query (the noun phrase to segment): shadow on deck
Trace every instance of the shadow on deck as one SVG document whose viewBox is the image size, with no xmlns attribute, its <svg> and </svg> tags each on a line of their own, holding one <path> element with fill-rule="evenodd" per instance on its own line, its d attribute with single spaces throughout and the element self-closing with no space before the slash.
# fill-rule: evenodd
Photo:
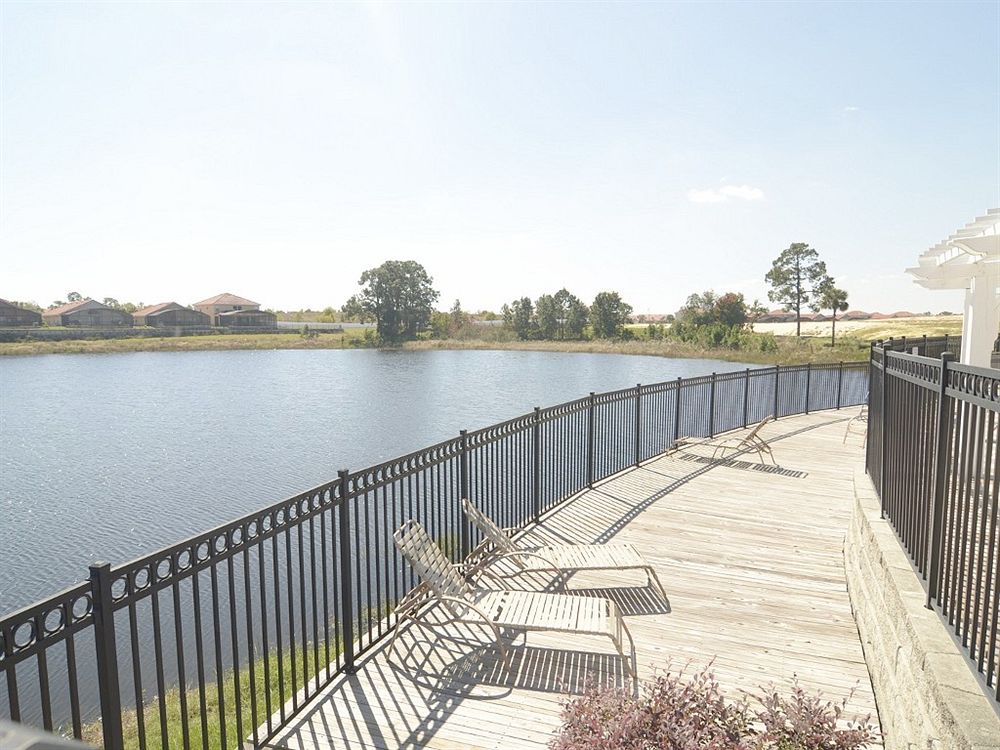
<svg viewBox="0 0 1000 750">
<path fill-rule="evenodd" d="M 536 544 L 629 541 L 654 565 L 668 593 L 668 601 L 646 585 L 643 573 L 578 572 L 568 584 L 578 594 L 608 597 L 619 606 L 635 639 L 640 676 L 647 678 L 669 663 L 696 669 L 710 663 L 723 688 L 733 696 L 771 682 L 785 688 L 795 675 L 806 688 L 821 690 L 831 701 L 848 698 L 848 714 L 875 715 L 875 703 L 846 590 L 842 546 L 851 511 L 853 467 L 861 460 L 861 436 L 843 443 L 845 422 L 854 412 L 841 410 L 783 419 L 764 428 L 780 465 L 763 467 L 741 455 L 720 462 L 690 454 L 666 454 L 607 480 L 550 511 L 524 536 Z M 412 628 L 400 636 L 394 657 L 387 659 L 385 645 L 364 656 L 355 675 L 342 675 L 310 702 L 268 746 L 284 748 L 543 748 L 559 725 L 562 704 L 590 684 L 625 687 L 624 666 L 604 637 L 509 633 L 514 668 L 505 674 L 489 636 L 473 627 L 447 634 Z"/>
</svg>

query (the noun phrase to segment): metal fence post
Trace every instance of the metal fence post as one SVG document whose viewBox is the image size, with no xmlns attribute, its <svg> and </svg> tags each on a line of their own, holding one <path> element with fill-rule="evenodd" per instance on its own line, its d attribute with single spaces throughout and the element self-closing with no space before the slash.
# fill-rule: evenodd
<svg viewBox="0 0 1000 750">
<path fill-rule="evenodd" d="M 952 353 L 946 351 L 941 354 L 941 364 L 936 421 L 936 437 L 933 494 L 928 525 L 929 565 L 926 607 L 932 609 L 932 602 L 938 593 L 938 581 L 943 538 L 945 496 L 947 481 L 946 475 L 952 410 L 947 395 L 948 371 L 949 365 L 955 358 Z"/>
<path fill-rule="evenodd" d="M 837 392 L 836 409 L 840 410 L 842 403 L 842 389 L 844 370 L 844 362 L 840 360 L 838 374 Z"/>
<path fill-rule="evenodd" d="M 337 471 L 340 483 L 340 504 L 338 508 L 339 563 L 340 569 L 342 609 L 342 650 L 345 673 L 352 674 L 357 671 L 355 663 L 354 602 L 350 532 L 350 516 L 348 504 L 348 469 Z"/>
<path fill-rule="evenodd" d="M 641 384 L 637 384 L 636 389 L 635 427 L 634 465 L 639 466 L 641 458 L 641 402 L 642 388 Z"/>
<path fill-rule="evenodd" d="M 888 403 L 887 392 L 888 378 L 887 374 L 892 341 L 891 337 L 889 341 L 890 350 L 883 348 L 881 400 L 880 472 L 879 485 L 880 512 L 881 518 L 885 519 L 885 485 L 887 469 L 886 460 L 888 432 Z"/>
<path fill-rule="evenodd" d="M 118 670 L 110 564 L 99 562 L 89 566 L 97 665 L 97 671 L 104 749 L 109 750 L 120 750 L 124 747 L 122 730 L 121 703 Z"/>
<path fill-rule="evenodd" d="M 745 374 L 745 379 L 743 399 L 743 428 L 748 427 L 748 416 L 749 394 L 750 373 L 750 369 L 746 367 Z"/>
<path fill-rule="evenodd" d="M 811 384 L 811 363 L 807 363 L 806 368 L 806 376 L 805 399 L 805 414 L 808 415 L 809 413 L 810 388 Z"/>
<path fill-rule="evenodd" d="M 779 385 L 780 365 L 775 365 L 774 400 L 773 407 L 773 417 L 776 421 L 779 416 Z"/>
<path fill-rule="evenodd" d="M 676 383 L 675 405 L 674 424 L 674 444 L 675 446 L 680 437 L 681 400 L 682 385 L 683 379 L 678 376 Z"/>
<path fill-rule="evenodd" d="M 533 498 L 534 518 L 537 523 L 541 513 L 541 432 L 540 427 L 541 423 L 540 412 L 540 407 L 535 407 L 534 411 L 533 432 Z"/>
<path fill-rule="evenodd" d="M 716 374 L 714 371 L 711 375 L 710 395 L 709 404 L 709 437 L 714 438 L 714 421 L 716 382 Z"/>
<path fill-rule="evenodd" d="M 458 516 L 460 520 L 459 526 L 461 559 L 465 560 L 471 549 L 471 535 L 470 522 L 465 516 L 461 504 L 462 498 L 471 500 L 470 495 L 468 437 L 467 430 L 460 430 L 459 482 L 461 498 L 459 500 Z"/>
<path fill-rule="evenodd" d="M 586 465 L 587 477 L 587 487 L 593 488 L 594 476 L 595 430 L 595 392 L 590 392 L 589 398 L 587 428 L 588 432 L 587 437 L 587 461 Z"/>
</svg>

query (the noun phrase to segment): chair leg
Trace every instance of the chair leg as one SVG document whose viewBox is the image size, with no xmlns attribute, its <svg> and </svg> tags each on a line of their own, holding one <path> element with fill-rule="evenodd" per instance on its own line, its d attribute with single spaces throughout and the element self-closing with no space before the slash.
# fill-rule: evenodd
<svg viewBox="0 0 1000 750">
<path fill-rule="evenodd" d="M 407 620 L 412 619 L 408 616 L 398 619 L 394 628 L 392 636 L 386 650 L 386 654 L 387 660 L 391 659 L 395 653 L 395 645 L 403 626 Z"/>
<path fill-rule="evenodd" d="M 647 584 L 650 585 L 654 584 L 665 601 L 667 597 L 665 590 L 654 569 L 651 565 L 645 568 L 647 575 Z"/>
</svg>

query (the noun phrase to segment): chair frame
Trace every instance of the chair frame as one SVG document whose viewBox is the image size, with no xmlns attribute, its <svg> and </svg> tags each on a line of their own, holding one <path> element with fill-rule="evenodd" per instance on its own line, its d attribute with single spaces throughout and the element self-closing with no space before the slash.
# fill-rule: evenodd
<svg viewBox="0 0 1000 750">
<path fill-rule="evenodd" d="M 533 547 L 519 546 L 513 535 L 520 529 L 513 527 L 501 528 L 466 497 L 462 499 L 462 507 L 467 519 L 483 533 L 484 539 L 470 554 L 467 561 L 474 565 L 478 562 L 488 563 L 490 567 L 483 570 L 484 575 L 501 580 L 536 573 L 558 573 L 562 590 L 567 591 L 566 584 L 571 576 L 578 572 L 593 570 L 642 570 L 646 575 L 646 585 L 655 587 L 663 598 L 667 598 L 665 590 L 653 566 L 644 560 L 632 545 L 616 544 L 592 545 L 556 545 Z M 604 561 L 596 564 L 576 565 L 566 563 L 563 553 L 583 548 L 601 548 L 606 554 Z M 511 561 L 516 568 L 511 572 L 503 573 L 495 569 L 497 563 Z M 639 559 L 642 563 L 615 561 L 615 555 L 624 553 Z M 561 557 L 565 560 L 561 564 L 556 562 Z"/>
<path fill-rule="evenodd" d="M 768 415 L 755 425 L 747 435 L 740 437 L 736 436 L 705 438 L 679 437 L 675 442 L 672 450 L 682 450 L 689 447 L 701 446 L 712 448 L 712 459 L 724 459 L 727 451 L 740 452 L 756 451 L 761 462 L 765 464 L 765 455 L 773 465 L 777 466 L 770 444 L 760 436 L 760 432 L 764 426 L 775 419 L 773 415 Z"/>
<path fill-rule="evenodd" d="M 421 582 L 402 599 L 395 609 L 397 622 L 387 650 L 391 656 L 404 625 L 409 622 L 422 629 L 434 629 L 454 624 L 482 625 L 490 629 L 508 675 L 511 669 L 509 647 L 504 643 L 503 630 L 509 628 L 526 632 L 556 632 L 580 635 L 599 635 L 609 637 L 623 662 L 628 675 L 638 684 L 634 639 L 614 603 L 606 599 L 576 597 L 563 594 L 476 588 L 473 584 L 483 567 L 451 563 L 419 522 L 409 520 L 393 534 L 395 544 L 421 578 Z M 518 599 L 518 613 L 522 606 L 531 611 L 532 603 L 545 604 L 566 600 L 578 605 L 582 601 L 588 602 L 587 606 L 604 604 L 603 622 L 608 626 L 602 629 L 532 624 L 527 617 L 508 619 L 490 615 L 480 603 L 487 602 L 502 609 L 507 597 Z M 429 623 L 423 615 L 437 606 L 448 614 L 444 621 Z M 630 658 L 625 655 L 623 636 L 628 640 Z"/>
<path fill-rule="evenodd" d="M 847 423 L 843 439 L 842 444 L 846 444 L 846 440 L 850 434 L 859 433 L 863 433 L 863 438 L 862 447 L 866 447 L 868 434 L 868 404 L 866 403 L 861 406 L 858 414 L 852 417 Z M 860 429 L 853 429 L 856 427 Z"/>
</svg>

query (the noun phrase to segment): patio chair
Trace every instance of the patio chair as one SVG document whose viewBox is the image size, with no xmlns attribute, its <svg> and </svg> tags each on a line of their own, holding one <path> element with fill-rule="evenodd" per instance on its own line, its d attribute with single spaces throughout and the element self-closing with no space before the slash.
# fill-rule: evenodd
<svg viewBox="0 0 1000 750">
<path fill-rule="evenodd" d="M 853 433 L 863 434 L 862 447 L 866 447 L 867 439 L 868 415 L 868 406 L 866 402 L 861 407 L 858 414 L 851 418 L 847 423 L 842 443 L 845 444 L 849 435 Z"/>
<path fill-rule="evenodd" d="M 636 682 L 637 677 L 634 641 L 614 603 L 604 599 L 529 591 L 487 590 L 474 588 L 460 571 L 463 566 L 453 566 L 419 522 L 409 520 L 394 533 L 395 544 L 420 578 L 422 583 L 402 600 L 396 609 L 397 624 L 388 648 L 391 654 L 404 622 L 409 621 L 419 627 L 430 628 L 457 624 L 485 626 L 491 631 L 508 674 L 511 667 L 508 646 L 504 643 L 502 630 L 539 631 L 584 635 L 598 635 L 610 638 L 622 659 L 628 675 Z M 440 605 L 446 617 L 444 621 L 427 622 L 421 615 L 435 604 Z M 630 657 L 626 657 L 623 648 L 623 635 L 628 639 Z"/>
<path fill-rule="evenodd" d="M 773 465 L 777 465 L 769 444 L 760 435 L 761 430 L 766 424 L 774 419 L 773 415 L 769 415 L 756 424 L 749 433 L 742 437 L 734 436 L 729 437 L 703 438 L 679 437 L 674 446 L 674 450 L 698 446 L 703 446 L 712 450 L 712 458 L 725 458 L 726 452 L 731 451 L 735 453 L 755 451 L 763 464 L 767 456 Z"/>
<path fill-rule="evenodd" d="M 488 516 L 481 511 L 468 499 L 464 498 L 461 503 L 467 517 L 484 535 L 484 541 L 470 556 L 471 560 L 484 559 L 490 563 L 490 568 L 485 569 L 484 574 L 490 577 L 504 578 L 529 573 L 548 573 L 565 574 L 566 578 L 580 571 L 601 571 L 642 570 L 646 574 L 648 586 L 655 586 L 665 601 L 666 593 L 653 567 L 632 545 L 627 543 L 570 545 L 528 546 L 519 543 L 512 538 L 513 528 L 501 528 Z M 498 572 L 496 564 L 502 561 L 510 561 L 515 569 L 510 573 Z"/>
</svg>

